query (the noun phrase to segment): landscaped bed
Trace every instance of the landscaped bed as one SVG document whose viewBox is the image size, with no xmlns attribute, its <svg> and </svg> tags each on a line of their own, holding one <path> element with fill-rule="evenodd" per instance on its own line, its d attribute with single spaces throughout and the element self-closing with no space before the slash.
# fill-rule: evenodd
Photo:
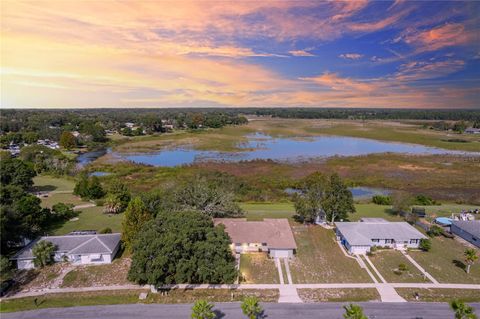
<svg viewBox="0 0 480 319">
<path fill-rule="evenodd" d="M 270 259 L 266 253 L 250 253 L 246 254 L 241 254 L 240 263 L 241 283 L 271 284 L 279 284 L 279 277 L 277 269 L 273 259 Z"/>
<path fill-rule="evenodd" d="M 84 306 L 143 303 L 191 303 L 200 299 L 205 299 L 211 302 L 224 302 L 239 301 L 243 300 L 245 296 L 257 296 L 263 302 L 278 302 L 279 291 L 275 289 L 256 290 L 254 289 L 240 289 L 236 290 L 224 289 L 174 289 L 169 291 L 165 294 L 158 293 L 154 294 L 150 293 L 146 300 L 139 300 L 139 294 L 143 292 L 150 292 L 147 290 L 140 290 L 95 291 L 97 292 L 68 293 L 48 294 L 37 297 L 30 297 L 6 300 L 2 300 L 0 304 L 0 312 L 7 312 L 22 311 L 36 309 L 49 308 Z"/>
<path fill-rule="evenodd" d="M 480 302 L 480 290 L 470 289 L 426 289 L 404 288 L 396 288 L 397 293 L 405 299 L 409 301 L 417 301 L 415 298 L 415 293 L 418 293 L 419 297 L 418 301 L 423 302 L 427 301 L 428 302 L 432 301 L 439 302 L 449 302 L 455 299 L 460 299 L 465 302 Z"/>
<path fill-rule="evenodd" d="M 423 274 L 412 264 L 409 261 L 400 251 L 392 250 L 379 250 L 373 255 L 368 257 L 387 282 L 396 283 L 404 282 L 409 283 L 420 282 L 418 283 L 430 282 L 429 280 L 424 278 Z M 402 270 L 401 264 L 405 265 L 406 269 Z"/>
<path fill-rule="evenodd" d="M 301 299 L 305 302 L 343 302 L 347 301 L 352 302 L 380 301 L 380 297 L 377 290 L 374 288 L 341 289 L 331 288 L 329 289 L 298 289 L 298 293 Z"/>
<path fill-rule="evenodd" d="M 292 226 L 296 242 L 298 248 L 294 259 L 290 261 L 290 266 L 292 277 L 294 283 L 355 283 L 372 282 L 367 272 L 361 268 L 355 259 L 345 256 L 335 240 L 335 235 L 333 230 L 328 230 L 318 226 Z"/>
<path fill-rule="evenodd" d="M 470 274 L 467 274 L 465 270 L 464 252 L 467 247 L 457 240 L 439 236 L 431 239 L 432 243 L 432 247 L 429 252 L 415 251 L 409 252 L 410 256 L 416 261 L 437 280 L 442 283 L 457 283 L 480 284 L 480 265 L 478 262 L 471 266 Z"/>
</svg>

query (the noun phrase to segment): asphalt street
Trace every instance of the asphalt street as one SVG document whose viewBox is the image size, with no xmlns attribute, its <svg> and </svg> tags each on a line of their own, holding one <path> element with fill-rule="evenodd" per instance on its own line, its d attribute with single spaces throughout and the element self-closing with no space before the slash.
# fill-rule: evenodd
<svg viewBox="0 0 480 319">
<path fill-rule="evenodd" d="M 128 305 L 94 306 L 50 309 L 2 314 L 1 319 L 95 319 L 99 318 L 114 319 L 164 319 L 190 318 L 191 310 L 191 304 L 132 304 Z M 447 303 L 359 303 L 364 309 L 365 314 L 371 319 L 432 319 L 453 318 L 453 314 Z M 312 318 L 341 319 L 344 312 L 342 307 L 344 303 L 289 304 L 288 304 L 271 303 L 263 305 L 265 311 L 263 318 L 281 319 L 304 318 L 308 319 Z M 214 308 L 217 313 L 217 318 L 234 319 L 242 319 L 246 318 L 241 311 L 239 303 L 217 303 Z M 475 307 L 480 316 L 480 303 L 470 304 Z"/>
</svg>

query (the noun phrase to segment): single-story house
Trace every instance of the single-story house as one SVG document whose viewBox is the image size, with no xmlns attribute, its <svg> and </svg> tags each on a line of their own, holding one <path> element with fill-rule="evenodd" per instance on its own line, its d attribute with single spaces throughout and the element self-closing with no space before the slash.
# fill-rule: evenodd
<svg viewBox="0 0 480 319">
<path fill-rule="evenodd" d="M 451 233 L 460 237 L 466 240 L 476 246 L 480 248 L 480 220 L 475 220 L 473 221 L 453 221 L 450 229 Z"/>
<path fill-rule="evenodd" d="M 77 265 L 94 264 L 104 264 L 111 263 L 120 248 L 121 233 L 114 233 L 112 234 L 76 235 L 52 236 L 45 236 L 31 242 L 10 259 L 17 261 L 17 269 L 30 269 L 34 268 L 34 258 L 32 250 L 36 244 L 42 241 L 49 241 L 55 246 L 54 257 L 55 262 L 68 261 L 73 264 Z"/>
<path fill-rule="evenodd" d="M 464 132 L 464 133 L 471 134 L 480 134 L 480 128 L 476 128 L 470 127 L 471 128 L 467 128 Z"/>
<path fill-rule="evenodd" d="M 375 246 L 388 247 L 396 249 L 418 248 L 421 239 L 426 238 L 426 236 L 406 222 L 390 222 L 380 218 L 372 219 L 365 218 L 360 222 L 335 222 L 337 238 L 345 247 L 349 253 L 356 254 L 364 254 L 370 251 L 371 247 Z"/>
<path fill-rule="evenodd" d="M 214 220 L 215 225 L 222 224 L 225 226 L 225 230 L 230 237 L 232 244 L 232 250 L 236 253 L 260 251 L 268 252 L 271 257 L 276 258 L 293 257 L 297 246 L 291 229 L 287 219 L 265 219 L 262 221 L 248 221 L 244 218 L 219 218 Z"/>
</svg>

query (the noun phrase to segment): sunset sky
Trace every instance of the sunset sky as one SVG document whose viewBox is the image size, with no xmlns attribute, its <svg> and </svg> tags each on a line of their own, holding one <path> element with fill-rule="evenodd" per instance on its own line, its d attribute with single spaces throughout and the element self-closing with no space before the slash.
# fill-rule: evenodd
<svg viewBox="0 0 480 319">
<path fill-rule="evenodd" d="M 66 0 L 42 1 L 1 0 L 1 107 L 204 107 L 208 106 L 263 107 L 375 107 L 398 108 L 480 108 L 480 2 L 442 1 L 394 1 L 351 1 L 347 2 L 325 1 L 215 1 L 70 1 Z"/>
</svg>

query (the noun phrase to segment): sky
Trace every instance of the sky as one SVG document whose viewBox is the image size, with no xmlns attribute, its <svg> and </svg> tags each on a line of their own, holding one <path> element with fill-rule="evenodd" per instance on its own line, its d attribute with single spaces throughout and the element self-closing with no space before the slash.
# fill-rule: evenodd
<svg viewBox="0 0 480 319">
<path fill-rule="evenodd" d="M 0 0 L 1 34 L 1 108 L 186 107 L 317 107 L 388 108 L 480 108 L 480 1 L 283 1 L 152 1 L 74 0 L 36 1 Z"/>
</svg>

